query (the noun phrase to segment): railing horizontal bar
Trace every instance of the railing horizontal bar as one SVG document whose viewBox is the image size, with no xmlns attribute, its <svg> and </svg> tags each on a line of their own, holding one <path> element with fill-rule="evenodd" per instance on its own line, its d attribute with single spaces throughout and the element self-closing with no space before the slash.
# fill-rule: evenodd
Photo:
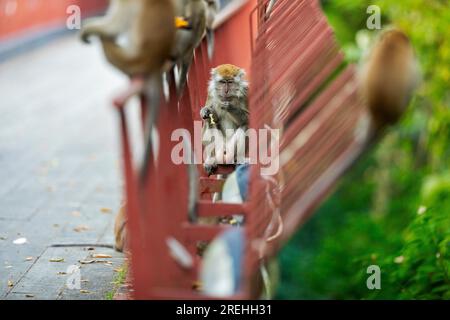
<svg viewBox="0 0 450 320">
<path fill-rule="evenodd" d="M 184 235 L 187 243 L 192 243 L 198 241 L 210 241 L 214 239 L 217 235 L 231 227 L 226 225 L 197 225 L 186 223 L 183 226 Z"/>
<path fill-rule="evenodd" d="M 210 201 L 199 201 L 197 208 L 197 213 L 199 217 L 211 217 L 224 216 L 239 215 L 243 215 L 246 213 L 246 209 L 245 204 L 220 203 L 214 203 Z"/>
<path fill-rule="evenodd" d="M 221 192 L 224 184 L 225 183 L 225 179 L 219 179 L 202 177 L 200 179 L 200 192 L 201 194 L 206 193 L 210 193 Z"/>
</svg>

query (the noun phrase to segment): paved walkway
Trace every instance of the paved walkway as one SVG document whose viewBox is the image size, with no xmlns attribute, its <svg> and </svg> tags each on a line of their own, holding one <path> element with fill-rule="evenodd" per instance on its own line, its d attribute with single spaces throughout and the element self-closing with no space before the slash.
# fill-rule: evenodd
<svg viewBox="0 0 450 320">
<path fill-rule="evenodd" d="M 49 246 L 55 243 L 113 243 L 113 221 L 121 200 L 121 171 L 119 154 L 118 119 L 109 103 L 114 93 L 125 85 L 126 79 L 104 62 L 98 45 L 86 46 L 81 44 L 75 36 L 68 36 L 50 43 L 43 47 L 0 64 L 0 299 L 104 299 L 113 286 L 114 270 L 122 265 L 123 257 L 112 250 L 99 248 L 91 251 L 86 248 L 54 248 Z M 65 274 L 71 265 L 81 266 L 81 290 L 68 288 L 66 284 L 71 275 Z M 90 259 L 93 253 L 109 254 L 114 257 L 106 259 Z M 13 244 L 18 238 L 26 238 L 26 244 Z M 80 264 L 84 260 L 97 260 L 89 264 Z M 64 258 L 62 262 L 50 262 L 55 259 Z"/>
</svg>

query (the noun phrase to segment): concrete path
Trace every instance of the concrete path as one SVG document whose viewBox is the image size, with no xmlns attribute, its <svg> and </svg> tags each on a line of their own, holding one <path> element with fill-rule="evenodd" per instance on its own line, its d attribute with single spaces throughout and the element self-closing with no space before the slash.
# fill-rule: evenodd
<svg viewBox="0 0 450 320">
<path fill-rule="evenodd" d="M 98 45 L 85 46 L 74 35 L 53 41 L 45 46 L 14 58 L 0 64 L 0 299 L 104 299 L 113 286 L 114 270 L 122 265 L 123 257 L 112 250 L 99 248 L 92 250 L 83 247 L 73 248 L 52 248 L 51 243 L 113 243 L 113 220 L 120 204 L 122 183 L 118 128 L 118 118 L 110 104 L 111 99 L 117 91 L 126 85 L 126 79 L 106 64 Z M 94 253 L 111 254 L 114 258 L 100 259 L 91 258 Z M 70 279 L 76 288 L 77 274 L 81 275 L 81 289 L 70 289 Z M 72 266 L 79 266 L 80 273 L 67 274 Z M 23 244 L 13 244 L 19 238 L 26 238 L 27 242 Z M 90 260 L 96 260 L 88 264 L 81 264 Z"/>
</svg>

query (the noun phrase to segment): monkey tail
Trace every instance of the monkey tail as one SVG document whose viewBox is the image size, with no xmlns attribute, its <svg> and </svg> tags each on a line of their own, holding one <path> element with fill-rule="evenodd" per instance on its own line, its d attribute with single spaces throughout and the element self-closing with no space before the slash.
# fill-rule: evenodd
<svg viewBox="0 0 450 320">
<path fill-rule="evenodd" d="M 180 74 L 177 89 L 177 94 L 179 98 L 181 97 L 183 93 L 187 83 L 187 79 L 189 70 L 193 56 L 193 52 L 190 54 L 181 61 L 180 72 Z"/>
<path fill-rule="evenodd" d="M 208 57 L 211 62 L 212 59 L 214 54 L 215 44 L 215 35 L 213 30 L 208 28 L 206 32 L 207 42 L 207 47 Z"/>
<path fill-rule="evenodd" d="M 157 74 L 150 77 L 146 87 L 147 107 L 146 121 L 145 134 L 145 142 L 144 157 L 140 173 L 141 181 L 144 182 L 147 175 L 148 169 L 153 163 L 154 157 L 153 151 L 154 146 L 153 141 L 153 130 L 159 114 L 160 102 L 162 86 L 162 82 L 161 75 Z"/>
</svg>

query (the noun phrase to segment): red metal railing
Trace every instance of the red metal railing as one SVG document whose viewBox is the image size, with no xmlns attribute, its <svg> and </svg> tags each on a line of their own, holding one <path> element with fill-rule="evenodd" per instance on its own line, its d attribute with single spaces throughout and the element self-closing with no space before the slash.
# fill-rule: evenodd
<svg viewBox="0 0 450 320">
<path fill-rule="evenodd" d="M 275 182 L 264 181 L 259 174 L 261 165 L 254 166 L 251 181 L 247 236 L 249 243 L 247 255 L 247 278 L 254 276 L 262 257 L 270 257 L 284 244 L 330 192 L 337 181 L 366 149 L 371 138 L 368 133 L 367 119 L 368 115 L 357 93 L 357 85 L 353 66 L 346 66 L 331 29 L 322 12 L 318 1 L 282 1 L 277 1 L 269 18 L 264 18 L 264 11 L 268 1 L 260 1 L 254 15 L 258 25 L 253 46 L 252 83 L 250 99 L 252 128 L 262 128 L 268 126 L 281 130 L 280 143 L 280 170 L 278 175 L 271 177 Z M 267 242 L 267 231 L 271 226 L 272 220 L 272 233 L 278 235 Z M 271 204 L 268 198 L 274 200 L 275 204 Z"/>
<path fill-rule="evenodd" d="M 197 254 L 197 242 L 210 241 L 229 226 L 199 225 L 188 219 L 188 205 L 189 183 L 187 165 L 174 165 L 170 158 L 171 151 L 175 144 L 170 138 L 174 129 L 184 128 L 193 133 L 193 120 L 200 120 L 199 111 L 205 102 L 210 68 L 219 64 L 232 63 L 250 71 L 250 127 L 256 129 L 269 127 L 280 130 L 280 172 L 270 177 L 261 176 L 261 164 L 251 165 L 250 192 L 249 200 L 243 204 L 212 203 L 208 194 L 220 190 L 223 181 L 201 176 L 196 215 L 200 217 L 239 214 L 245 215 L 246 250 L 242 290 L 232 298 L 257 298 L 261 290 L 261 279 L 258 270 L 262 261 L 275 254 L 278 249 L 293 233 L 330 191 L 338 179 L 365 149 L 370 138 L 363 120 L 367 115 L 358 97 L 353 67 L 345 65 L 332 31 L 320 9 L 318 1 L 309 0 L 278 0 L 270 15 L 266 13 L 268 0 L 237 1 L 223 17 L 218 19 L 216 31 L 216 49 L 212 61 L 208 61 L 205 41 L 195 52 L 195 58 L 189 74 L 188 87 L 183 96 L 177 100 L 172 79 L 169 100 L 162 103 L 157 124 L 159 139 L 158 157 L 148 170 L 145 182 L 139 180 L 133 165 L 125 108 L 127 98 L 139 91 L 139 86 L 133 86 L 115 103 L 120 113 L 126 186 L 127 209 L 132 257 L 131 266 L 134 290 L 133 297 L 138 299 L 165 298 L 206 298 L 191 288 L 197 279 L 201 259 Z M 193 260 L 193 266 L 180 263 L 170 252 L 167 239 L 178 241 L 189 253 Z M 142 110 L 146 110 L 145 97 L 141 96 Z"/>
<path fill-rule="evenodd" d="M 55 1 L 43 0 L 0 0 L 0 41 L 16 37 L 38 29 L 44 29 L 59 27 L 65 27 L 65 23 L 68 17 L 67 8 L 71 5 L 76 5 L 80 7 L 82 16 L 83 17 L 97 13 L 106 8 L 107 0 L 59 0 Z"/>
<path fill-rule="evenodd" d="M 211 68 L 219 64 L 232 63 L 249 70 L 251 61 L 249 15 L 257 1 L 248 1 L 237 1 L 222 12 L 216 24 L 215 42 L 216 47 L 214 56 L 210 62 L 207 57 L 207 48 L 205 42 L 196 50 L 194 60 L 189 73 L 188 86 L 183 95 L 178 101 L 171 81 L 169 101 L 162 101 L 157 125 L 160 143 L 156 163 L 149 167 L 145 184 L 139 181 L 136 168 L 134 167 L 125 107 L 128 98 L 141 91 L 138 81 L 114 102 L 120 113 L 126 190 L 128 225 L 131 234 L 130 247 L 132 254 L 131 266 L 134 290 L 133 297 L 138 299 L 165 298 L 204 298 L 191 288 L 198 278 L 200 259 L 197 254 L 197 242 L 202 241 L 210 241 L 226 227 L 198 225 L 188 220 L 188 192 L 189 183 L 186 165 L 174 165 L 170 158 L 171 150 L 177 144 L 169 139 L 175 129 L 184 128 L 193 133 L 193 120 L 200 120 L 199 111 L 206 101 L 207 85 Z M 174 239 L 183 245 L 194 258 L 194 266 L 184 269 L 171 255 L 166 240 Z M 243 207 L 223 204 L 215 207 L 207 200 L 199 200 L 197 204 L 197 216 L 210 215 L 214 209 L 217 215 L 224 211 L 230 212 Z M 214 191 L 214 179 L 200 177 L 201 193 L 209 190 Z M 146 109 L 146 99 L 141 94 L 141 104 L 143 113 Z"/>
</svg>

